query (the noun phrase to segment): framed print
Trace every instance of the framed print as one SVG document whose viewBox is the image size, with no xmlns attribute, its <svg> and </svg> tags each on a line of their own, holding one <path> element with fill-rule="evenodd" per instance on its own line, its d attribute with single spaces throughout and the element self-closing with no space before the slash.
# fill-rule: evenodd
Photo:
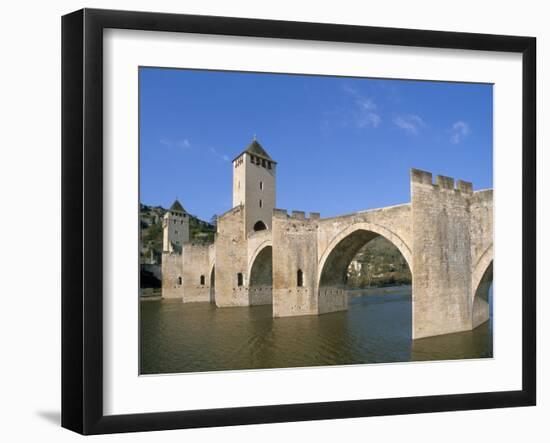
<svg viewBox="0 0 550 443">
<path fill-rule="evenodd" d="M 83 434 L 93 434 L 535 405 L 536 398 L 535 275 L 536 243 L 535 71 L 535 38 L 233 18 L 84 9 L 62 17 L 63 292 L 62 297 L 62 426 Z"/>
</svg>

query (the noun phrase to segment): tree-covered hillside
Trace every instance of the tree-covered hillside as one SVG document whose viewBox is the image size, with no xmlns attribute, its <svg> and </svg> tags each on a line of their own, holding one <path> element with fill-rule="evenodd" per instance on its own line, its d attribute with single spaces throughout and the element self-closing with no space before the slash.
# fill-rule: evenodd
<svg viewBox="0 0 550 443">
<path fill-rule="evenodd" d="M 358 252 L 348 269 L 348 286 L 362 288 L 376 286 L 398 285 L 403 284 L 410 284 L 412 280 L 411 273 L 406 261 L 397 248 L 389 241 L 383 237 L 379 236 L 368 243 Z"/>
<path fill-rule="evenodd" d="M 140 203 L 140 233 L 141 239 L 140 261 L 143 263 L 160 263 L 162 252 L 163 233 L 162 222 L 164 215 L 167 210 L 159 206 L 151 206 Z M 214 225 L 189 214 L 189 228 L 190 240 L 194 243 L 199 243 L 208 244 L 213 243 L 216 229 Z"/>
</svg>

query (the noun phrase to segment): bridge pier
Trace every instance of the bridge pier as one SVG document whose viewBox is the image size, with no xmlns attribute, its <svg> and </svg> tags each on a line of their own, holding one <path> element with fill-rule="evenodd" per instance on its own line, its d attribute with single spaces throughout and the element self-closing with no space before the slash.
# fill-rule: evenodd
<svg viewBox="0 0 550 443">
<path fill-rule="evenodd" d="M 412 239 L 413 311 L 413 328 L 412 335 L 413 339 L 469 330 L 473 329 L 472 276 L 471 241 L 471 216 L 472 184 L 458 180 L 455 188 L 454 179 L 437 175 L 435 184 L 432 183 L 432 173 L 412 169 L 411 176 Z"/>
</svg>

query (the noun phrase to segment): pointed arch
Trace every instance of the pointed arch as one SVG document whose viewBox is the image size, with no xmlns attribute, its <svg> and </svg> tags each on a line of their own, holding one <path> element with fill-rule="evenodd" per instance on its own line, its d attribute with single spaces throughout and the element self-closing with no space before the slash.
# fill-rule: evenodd
<svg viewBox="0 0 550 443">
<path fill-rule="evenodd" d="M 337 267 L 341 267 L 344 262 L 349 262 L 359 250 L 363 246 L 371 240 L 378 236 L 382 236 L 395 245 L 403 256 L 412 272 L 412 253 L 409 247 L 398 235 L 384 227 L 376 224 L 365 222 L 359 222 L 349 226 L 333 237 L 320 258 L 318 265 L 318 275 L 317 279 L 318 287 L 321 287 L 323 274 L 329 260 L 340 262 Z M 338 257 L 335 256 L 337 248 L 345 252 Z"/>
</svg>

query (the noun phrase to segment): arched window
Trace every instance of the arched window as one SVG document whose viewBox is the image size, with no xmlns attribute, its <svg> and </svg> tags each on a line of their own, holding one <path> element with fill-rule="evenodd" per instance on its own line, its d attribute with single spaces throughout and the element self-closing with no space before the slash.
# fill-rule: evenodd
<svg viewBox="0 0 550 443">
<path fill-rule="evenodd" d="M 200 285 L 204 286 L 205 284 L 205 277 L 206 276 L 202 275 L 200 277 Z"/>
<path fill-rule="evenodd" d="M 255 223 L 253 227 L 254 231 L 259 231 L 266 230 L 267 228 L 265 224 L 260 220 Z"/>
<path fill-rule="evenodd" d="M 243 275 L 242 273 L 238 273 L 237 276 L 237 285 L 239 286 L 243 286 Z"/>
<path fill-rule="evenodd" d="M 297 272 L 297 286 L 299 287 L 303 287 L 303 273 L 301 269 L 298 269 Z"/>
<path fill-rule="evenodd" d="M 181 286 L 182 284 L 182 277 L 180 276 L 177 278 L 177 282 L 178 286 Z"/>
</svg>

